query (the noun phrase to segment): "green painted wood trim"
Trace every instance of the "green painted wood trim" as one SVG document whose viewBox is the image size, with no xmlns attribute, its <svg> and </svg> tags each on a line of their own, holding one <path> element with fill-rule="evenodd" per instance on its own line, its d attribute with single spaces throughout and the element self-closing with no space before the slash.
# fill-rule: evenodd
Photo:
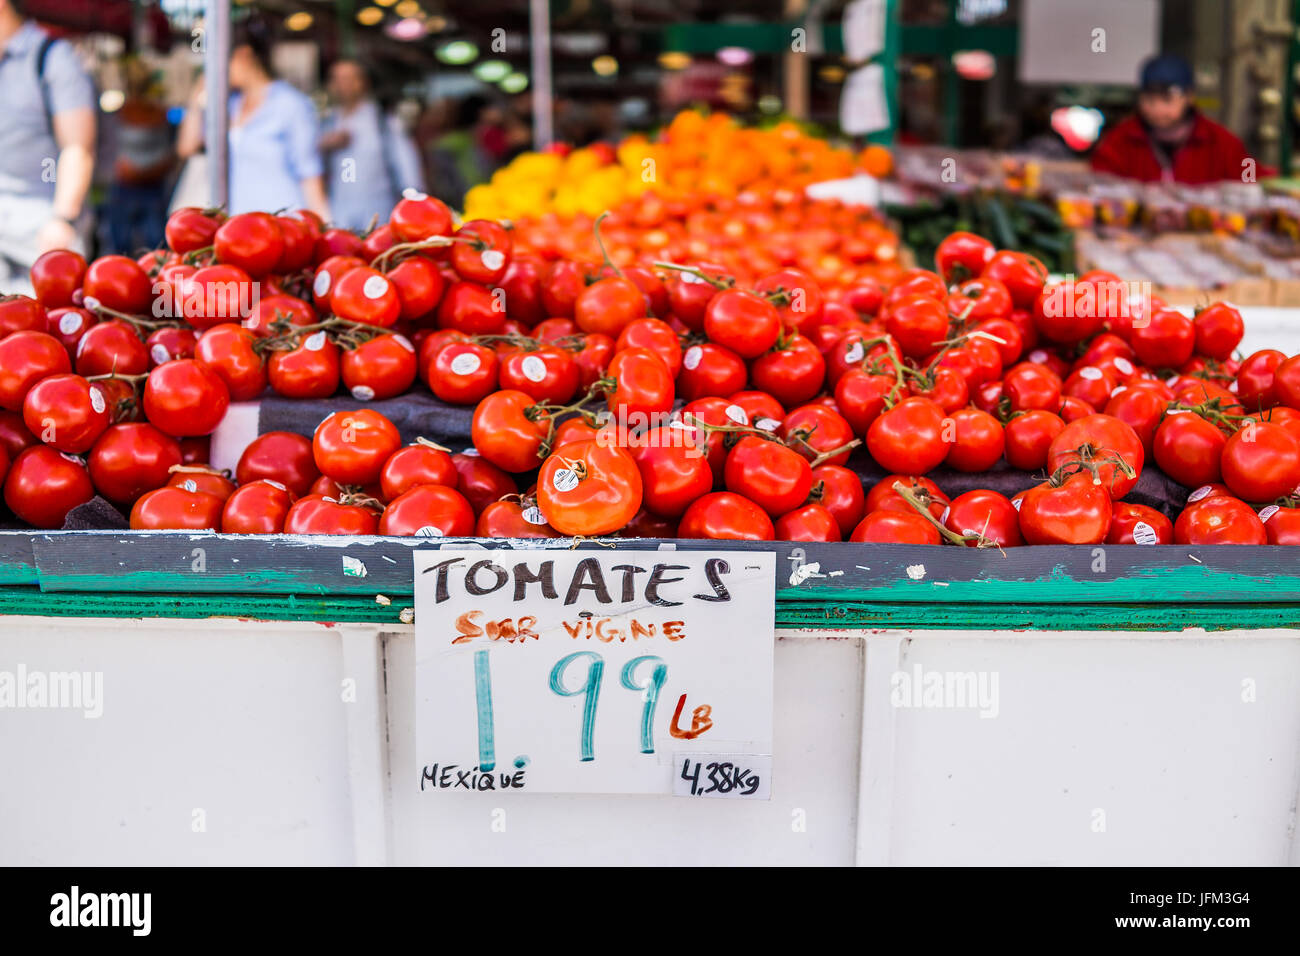
<svg viewBox="0 0 1300 956">
<path fill-rule="evenodd" d="M 1066 630 L 1156 631 L 1300 628 L 1300 604 L 1267 604 L 1245 607 L 1208 604 L 1175 606 L 1098 604 L 1063 606 L 1051 604 L 1004 606 L 981 604 L 924 605 L 858 601 L 828 603 L 784 600 L 777 603 L 775 621 L 777 628 L 842 629 L 995 630 L 1055 631 Z M 408 601 L 394 598 L 388 606 L 357 596 L 251 595 L 43 592 L 33 588 L 0 588 L 0 616 L 163 618 L 194 619 L 221 617 L 257 620 L 397 624 Z"/>
</svg>

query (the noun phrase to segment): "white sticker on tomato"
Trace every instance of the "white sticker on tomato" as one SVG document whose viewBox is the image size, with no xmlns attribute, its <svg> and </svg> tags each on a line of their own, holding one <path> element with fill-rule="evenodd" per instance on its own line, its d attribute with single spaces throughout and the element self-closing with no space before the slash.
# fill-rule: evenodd
<svg viewBox="0 0 1300 956">
<path fill-rule="evenodd" d="M 65 335 L 71 335 L 77 332 L 82 328 L 83 322 L 83 316 L 77 312 L 67 312 L 59 318 L 58 324 L 58 328 L 61 333 Z"/>
<path fill-rule="evenodd" d="M 481 254 L 480 259 L 485 268 L 494 271 L 502 268 L 505 263 L 505 255 L 500 250 L 494 249 L 486 249 Z"/>
<path fill-rule="evenodd" d="M 321 330 L 312 334 L 304 341 L 303 346 L 307 351 L 318 351 L 322 349 L 326 343 L 327 337 L 325 331 Z"/>
<path fill-rule="evenodd" d="M 367 278 L 363 285 L 362 290 L 364 296 L 369 299 L 373 300 L 381 298 L 389 291 L 390 285 L 387 279 L 382 276 L 375 275 Z"/>
<path fill-rule="evenodd" d="M 1128 386 L 1120 385 L 1111 391 L 1111 397 L 1114 397 L 1126 391 Z"/>
<path fill-rule="evenodd" d="M 1238 394 L 1238 382 L 1234 379 L 1227 388 L 1228 391 L 1234 394 Z"/>
<path fill-rule="evenodd" d="M 365 385 L 355 385 L 350 390 L 351 394 L 357 401 L 369 401 L 375 398 L 375 392 L 373 388 Z"/>
<path fill-rule="evenodd" d="M 478 371 L 482 364 L 480 357 L 475 352 L 464 352 L 455 356 L 450 363 L 450 368 L 453 373 L 459 375 L 469 375 Z"/>
<path fill-rule="evenodd" d="M 1021 508 L 1023 502 L 1023 498 L 1017 497 L 1018 498 L 1013 498 L 1011 502 L 1016 511 L 1019 512 Z"/>
<path fill-rule="evenodd" d="M 546 378 L 548 370 L 546 364 L 543 359 L 535 355 L 528 355 L 521 361 L 521 372 L 525 378 L 534 383 L 540 383 Z"/>
<path fill-rule="evenodd" d="M 740 406 L 736 404 L 731 404 L 726 407 L 725 412 L 726 417 L 732 421 L 740 425 L 747 425 L 749 421 L 746 411 Z"/>
<path fill-rule="evenodd" d="M 76 357 L 80 357 L 87 346 L 89 340 L 88 337 L 83 336 L 78 342 L 76 352 Z"/>
<path fill-rule="evenodd" d="M 394 334 L 391 336 L 394 341 L 409 352 L 414 352 L 415 348 L 411 341 L 403 335 L 399 334 Z"/>
<path fill-rule="evenodd" d="M 279 490 L 284 491 L 288 490 L 286 485 L 274 479 L 264 479 L 266 483 Z"/>
<path fill-rule="evenodd" d="M 1262 522 L 1266 522 L 1280 510 L 1279 505 L 1269 505 L 1259 511 L 1259 517 Z"/>
<path fill-rule="evenodd" d="M 557 491 L 562 493 L 570 491 L 578 487 L 579 482 L 579 477 L 572 469 L 563 468 L 556 471 L 552 479 L 552 484 Z"/>
<path fill-rule="evenodd" d="M 312 287 L 314 295 L 318 298 L 324 297 L 329 292 L 332 282 L 332 275 L 326 270 L 321 270 L 315 276 Z"/>
<path fill-rule="evenodd" d="M 1177 373 L 1174 373 L 1165 380 L 1165 384 L 1171 387 L 1179 380 L 1181 376 Z"/>
<path fill-rule="evenodd" d="M 1042 349 L 1036 349 L 1028 355 L 1029 361 L 1035 364 L 1044 364 L 1048 358 L 1048 353 Z"/>
<path fill-rule="evenodd" d="M 472 447 L 468 447 L 461 452 L 462 455 L 472 457 L 478 457 L 481 455 L 476 448 Z"/>
<path fill-rule="evenodd" d="M 1100 380 L 1103 376 L 1103 372 L 1098 368 L 1094 366 L 1086 366 L 1078 370 L 1079 377 L 1083 379 L 1091 381 Z"/>
<path fill-rule="evenodd" d="M 91 406 L 95 414 L 103 414 L 106 408 L 106 402 L 98 386 L 93 384 L 89 386 L 89 398 Z"/>
<path fill-rule="evenodd" d="M 198 486 L 196 481 L 192 479 L 187 479 L 182 482 L 181 486 L 186 492 L 197 493 L 198 490 Z"/>
<path fill-rule="evenodd" d="M 172 357 L 167 348 L 160 343 L 155 343 L 150 350 L 151 361 L 156 365 L 161 365 L 169 361 Z"/>
<path fill-rule="evenodd" d="M 444 532 L 440 528 L 430 525 L 426 525 L 418 529 L 414 532 L 414 536 L 425 537 L 444 537 Z"/>
<path fill-rule="evenodd" d="M 779 428 L 781 423 L 775 419 L 767 418 L 760 418 L 755 423 L 755 427 L 761 430 L 772 432 Z"/>
<path fill-rule="evenodd" d="M 692 272 L 680 272 L 681 282 L 688 284 L 700 284 L 705 282 L 706 280 L 700 276 Z"/>
<path fill-rule="evenodd" d="M 73 454 L 64 452 L 60 452 L 61 457 L 70 462 L 84 466 L 85 462 L 79 457 Z"/>
<path fill-rule="evenodd" d="M 412 201 L 421 201 L 428 198 L 426 194 L 413 187 L 407 187 L 402 194 L 403 198 Z"/>
<path fill-rule="evenodd" d="M 1213 489 L 1211 485 L 1205 485 L 1196 489 L 1190 493 L 1187 499 L 1189 503 L 1199 501 L 1208 496 Z"/>
<path fill-rule="evenodd" d="M 866 352 L 863 344 L 860 340 L 856 340 L 849 348 L 844 355 L 844 361 L 851 363 L 855 363 L 860 361 L 865 358 Z"/>
<path fill-rule="evenodd" d="M 683 366 L 689 370 L 693 370 L 699 366 L 703 356 L 703 352 L 701 346 L 692 346 L 686 352 L 683 357 Z"/>
<path fill-rule="evenodd" d="M 1158 544 L 1158 535 L 1152 526 L 1142 521 L 1138 521 L 1134 526 L 1132 530 L 1132 536 L 1135 544 L 1140 545 L 1154 545 Z"/>
<path fill-rule="evenodd" d="M 526 522 L 535 525 L 545 525 L 547 520 L 539 508 L 535 505 L 522 509 L 521 514 L 522 519 Z"/>
<path fill-rule="evenodd" d="M 946 505 L 939 519 L 939 523 L 946 525 L 950 512 L 950 507 Z M 964 535 L 967 532 L 963 532 Z"/>
<path fill-rule="evenodd" d="M 1116 357 L 1112 363 L 1116 369 L 1126 376 L 1133 374 L 1135 368 L 1130 361 L 1123 357 Z"/>
</svg>

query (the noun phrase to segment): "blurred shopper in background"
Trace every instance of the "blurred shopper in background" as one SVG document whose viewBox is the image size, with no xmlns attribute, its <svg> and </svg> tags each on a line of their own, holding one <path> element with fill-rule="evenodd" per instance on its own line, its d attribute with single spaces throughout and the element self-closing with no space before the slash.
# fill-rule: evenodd
<svg viewBox="0 0 1300 956">
<path fill-rule="evenodd" d="M 327 158 L 329 199 L 334 225 L 353 230 L 364 230 L 377 217 L 385 220 L 405 188 L 423 189 L 423 178 L 417 153 L 398 117 L 385 111 L 374 95 L 365 68 L 354 60 L 340 60 L 329 70 L 328 89 L 334 105 L 325 118 L 320 146 Z"/>
<path fill-rule="evenodd" d="M 237 33 L 229 64 L 229 81 L 232 92 L 229 108 L 229 209 L 230 213 L 306 208 L 328 220 L 330 216 L 323 175 L 323 165 L 318 149 L 319 129 L 311 99 L 286 82 L 272 78 L 269 38 L 253 22 Z M 205 87 L 199 85 L 179 129 L 177 149 L 181 157 L 189 157 L 203 148 Z"/>
<path fill-rule="evenodd" d="M 1193 104 L 1194 77 L 1190 65 L 1178 56 L 1165 54 L 1148 59 L 1141 70 L 1136 114 L 1122 121 L 1101 140 L 1090 158 L 1094 170 L 1144 181 L 1159 181 L 1198 184 L 1230 180 L 1242 181 L 1249 156 L 1241 140 L 1225 128 L 1202 115 Z"/>
<path fill-rule="evenodd" d="M 500 130 L 501 113 L 483 96 L 475 94 L 466 97 L 453 107 L 444 107 L 441 118 L 452 117 L 450 127 L 443 125 L 441 134 L 433 140 L 429 155 L 428 172 L 430 193 L 455 208 L 462 209 L 465 193 L 472 187 L 486 181 L 495 168 L 487 144 L 504 154 L 506 147 L 504 132 Z"/>
<path fill-rule="evenodd" d="M 0 276 L 25 270 L 43 252 L 59 247 L 86 252 L 89 214 L 86 201 L 93 174 L 95 139 L 95 96 L 93 86 L 70 44 L 50 37 L 23 14 L 19 0 L 0 0 Z"/>
<path fill-rule="evenodd" d="M 165 109 L 158 97 L 153 72 L 143 61 L 133 57 L 123 62 L 125 99 L 120 109 L 111 114 L 116 150 L 106 212 L 111 244 L 116 252 L 131 255 L 160 244 L 163 240 L 167 201 L 165 186 L 175 163 L 171 129 Z"/>
</svg>

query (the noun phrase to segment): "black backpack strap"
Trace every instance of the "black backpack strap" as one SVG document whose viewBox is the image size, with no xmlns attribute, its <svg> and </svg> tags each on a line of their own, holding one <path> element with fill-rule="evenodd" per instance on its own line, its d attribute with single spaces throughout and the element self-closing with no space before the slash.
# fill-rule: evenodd
<svg viewBox="0 0 1300 956">
<path fill-rule="evenodd" d="M 46 34 L 41 41 L 37 51 L 35 63 L 38 82 L 47 123 L 53 133 L 53 122 L 52 109 L 49 97 L 48 85 L 45 80 L 45 69 L 49 51 L 56 41 L 54 36 Z"/>
</svg>

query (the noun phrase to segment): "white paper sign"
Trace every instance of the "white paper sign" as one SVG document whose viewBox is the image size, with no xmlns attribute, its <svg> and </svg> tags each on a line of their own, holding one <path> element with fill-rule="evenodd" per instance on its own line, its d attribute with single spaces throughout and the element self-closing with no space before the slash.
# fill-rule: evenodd
<svg viewBox="0 0 1300 956">
<path fill-rule="evenodd" d="M 869 64 L 850 73 L 843 86 L 840 104 L 840 127 L 848 135 L 863 135 L 888 128 L 890 124 L 890 113 L 885 93 L 884 70 L 880 64 Z"/>
<path fill-rule="evenodd" d="M 680 791 L 683 762 L 691 754 L 706 755 L 696 788 L 711 795 L 768 799 L 771 779 L 775 572 L 772 552 L 716 552 L 501 550 L 415 550 L 416 708 L 417 780 L 423 792 L 564 792 L 670 794 Z M 708 767 L 717 758 L 733 767 Z"/>
<path fill-rule="evenodd" d="M 884 50 L 887 0 L 855 0 L 845 8 L 843 20 L 843 40 L 845 56 L 852 63 L 864 62 Z"/>
</svg>

